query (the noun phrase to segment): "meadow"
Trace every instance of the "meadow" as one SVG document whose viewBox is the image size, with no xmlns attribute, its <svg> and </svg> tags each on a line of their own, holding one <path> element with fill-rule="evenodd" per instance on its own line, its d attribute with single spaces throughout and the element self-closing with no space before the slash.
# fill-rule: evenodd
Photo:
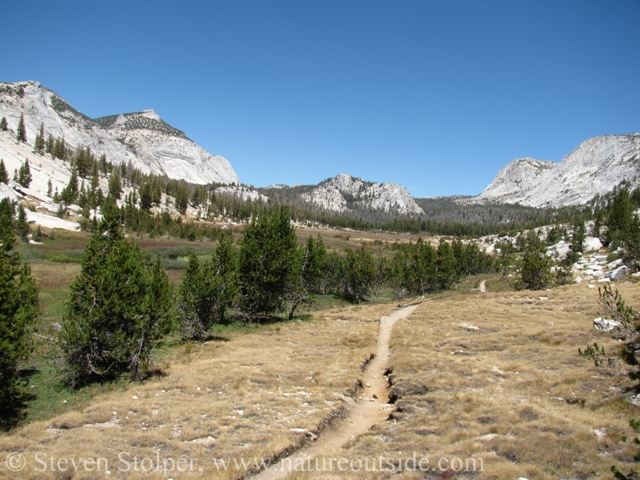
<svg viewBox="0 0 640 480">
<path fill-rule="evenodd" d="M 489 478 L 609 478 L 613 463 L 625 471 L 633 469 L 635 449 L 626 437 L 634 437 L 629 422 L 638 409 L 624 398 L 632 384 L 621 369 L 602 369 L 577 353 L 594 339 L 609 349 L 616 346 L 612 335 L 594 330 L 591 321 L 598 316 L 597 290 L 584 283 L 533 292 L 515 292 L 495 275 L 465 278 L 457 290 L 422 298 L 412 315 L 397 321 L 392 331 L 388 375 L 392 395 L 388 418 L 345 445 L 322 452 L 318 459 L 326 469 L 294 472 L 289 478 Z M 60 385 L 48 357 L 48 340 L 39 341 L 29 381 L 33 395 L 24 424 L 0 437 L 0 457 L 19 451 L 25 457 L 26 467 L 17 474 L 0 463 L 0 478 L 58 479 L 135 478 L 243 478 L 248 470 L 258 471 L 261 461 L 278 461 L 340 426 L 347 403 L 361 396 L 366 384 L 364 368 L 375 351 L 380 317 L 391 314 L 398 302 L 382 300 L 355 306 L 327 297 L 299 314 L 294 321 L 215 327 L 207 343 L 183 343 L 171 337 L 156 351 L 155 360 L 162 373 L 136 385 L 127 381 L 95 385 L 71 392 Z M 61 234 L 38 249 L 20 248 L 39 284 L 42 309 L 38 334 L 45 338 L 55 334 L 55 324 L 61 321 L 69 285 L 80 269 L 75 259 L 87 237 Z M 184 248 L 197 248 L 199 255 L 207 256 L 214 246 L 203 242 L 181 244 L 167 239 L 140 239 L 146 249 L 161 251 L 172 262 L 182 261 Z M 344 231 L 322 236 L 336 245 L 362 243 L 363 234 Z M 640 308 L 638 284 L 620 281 L 616 286 L 630 305 Z M 364 242 L 382 250 L 398 238 L 391 235 L 378 244 L 375 238 Z M 347 459 L 348 469 L 328 468 L 332 459 Z M 174 281 L 179 282 L 182 268 L 167 270 Z M 481 282 L 488 287 L 488 293 L 480 293 Z"/>
</svg>

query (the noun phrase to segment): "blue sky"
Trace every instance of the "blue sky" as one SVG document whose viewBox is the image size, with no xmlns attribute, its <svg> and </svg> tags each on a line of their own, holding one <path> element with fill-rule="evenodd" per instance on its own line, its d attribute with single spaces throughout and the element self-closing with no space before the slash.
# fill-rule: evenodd
<svg viewBox="0 0 640 480">
<path fill-rule="evenodd" d="M 227 157 L 243 182 L 261 187 L 273 183 L 315 183 L 343 172 L 369 180 L 402 183 L 415 197 L 481 193 L 500 168 L 513 159 L 526 156 L 557 161 L 585 140 L 595 135 L 640 132 L 640 2 L 634 0 L 600 1 L 328 1 L 145 1 L 45 2 L 27 0 L 4 4 L 0 18 L 0 81 L 38 80 L 90 117 L 154 108 L 160 116 L 209 151 Z"/>
</svg>

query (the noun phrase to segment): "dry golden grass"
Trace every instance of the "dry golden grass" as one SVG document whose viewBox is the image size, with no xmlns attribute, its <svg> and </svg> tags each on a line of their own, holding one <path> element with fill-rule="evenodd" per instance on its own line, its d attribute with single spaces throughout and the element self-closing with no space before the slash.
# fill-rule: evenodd
<svg viewBox="0 0 640 480">
<path fill-rule="evenodd" d="M 238 457 L 269 457 L 306 437 L 304 430 L 314 430 L 323 419 L 341 407 L 344 394 L 361 375 L 360 365 L 375 349 L 378 318 L 391 310 L 391 305 L 370 305 L 323 311 L 313 321 L 295 322 L 265 327 L 250 333 L 231 333 L 225 338 L 194 345 L 188 355 L 184 347 L 163 359 L 166 376 L 133 385 L 125 391 L 112 392 L 94 399 L 80 411 L 69 412 L 47 421 L 35 422 L 0 437 L 0 478 L 68 478 L 44 468 L 35 458 L 39 451 L 49 463 L 51 458 L 106 458 L 111 471 L 111 478 L 162 478 L 162 473 L 128 472 L 118 472 L 118 468 L 127 466 L 117 456 L 124 451 L 127 459 L 140 458 L 195 459 L 193 476 L 199 478 L 237 478 L 239 473 L 233 469 L 225 473 L 218 473 L 212 464 L 213 458 Z M 18 451 L 27 458 L 27 467 L 17 476 L 6 468 L 4 455 Z M 104 474 L 81 469 L 72 478 L 103 478 Z"/>
<path fill-rule="evenodd" d="M 597 290 L 581 284 L 540 292 L 506 292 L 441 296 L 427 300 L 410 317 L 395 324 L 391 345 L 394 385 L 406 389 L 425 384 L 430 391 L 401 396 L 390 420 L 376 426 L 343 449 L 325 455 L 350 459 L 408 459 L 415 453 L 435 467 L 439 459 L 481 458 L 483 472 L 336 472 L 293 473 L 292 479 L 321 478 L 489 478 L 494 479 L 609 478 L 612 463 L 626 470 L 632 468 L 633 449 L 621 440 L 624 435 L 632 436 L 627 420 L 637 414 L 637 409 L 621 398 L 629 382 L 620 374 L 597 369 L 590 360 L 578 355 L 578 348 L 594 340 L 611 348 L 611 335 L 593 330 L 592 321 L 597 315 Z M 166 375 L 95 398 L 83 408 L 43 422 L 35 422 L 0 437 L 0 462 L 11 452 L 23 452 L 28 466 L 17 475 L 0 463 L 0 478 L 106 478 L 103 473 L 81 469 L 72 475 L 50 471 L 50 458 L 106 458 L 113 478 L 163 478 L 163 472 L 117 471 L 125 465 L 117 456 L 124 451 L 127 459 L 193 459 L 193 472 L 168 472 L 167 478 L 236 478 L 242 473 L 231 467 L 225 473 L 215 469 L 214 458 L 268 458 L 307 437 L 328 415 L 341 407 L 345 392 L 362 376 L 359 366 L 374 351 L 379 317 L 390 313 L 393 304 L 375 304 L 317 312 L 311 321 L 274 325 L 248 333 L 232 333 L 202 345 L 194 345 L 189 355 L 184 347 L 163 359 Z M 639 286 L 627 283 L 616 285 L 630 305 L 640 307 Z M 46 454 L 47 471 L 37 472 L 36 453 Z"/>
<path fill-rule="evenodd" d="M 623 388 L 630 386 L 625 376 L 596 368 L 590 360 L 578 355 L 578 349 L 594 339 L 610 348 L 614 345 L 610 334 L 594 331 L 591 321 L 597 316 L 597 291 L 583 284 L 539 292 L 496 293 L 442 298 L 423 304 L 411 317 L 396 324 L 392 339 L 392 359 L 395 384 L 423 384 L 429 387 L 427 394 L 406 396 L 397 401 L 398 410 L 389 422 L 377 426 L 341 455 L 350 458 L 378 457 L 409 458 L 417 451 L 417 458 L 429 458 L 431 468 L 443 457 L 445 466 L 455 458 L 483 459 L 483 473 L 457 472 L 460 477 L 503 479 L 523 477 L 531 479 L 611 477 L 610 467 L 614 463 L 626 471 L 631 470 L 634 450 L 620 439 L 625 435 L 633 436 L 627 422 L 639 410 L 623 399 Z M 640 306 L 638 285 L 628 284 L 617 285 L 627 302 L 636 307 Z M 426 478 L 456 478 L 454 471 L 442 472 L 429 472 Z M 425 478 L 425 472 L 403 472 L 398 478 Z M 369 472 L 365 478 L 392 478 L 393 474 Z M 322 478 L 355 478 L 359 476 L 347 472 L 341 477 L 335 473 Z M 479 329 L 462 327 L 463 323 Z"/>
</svg>

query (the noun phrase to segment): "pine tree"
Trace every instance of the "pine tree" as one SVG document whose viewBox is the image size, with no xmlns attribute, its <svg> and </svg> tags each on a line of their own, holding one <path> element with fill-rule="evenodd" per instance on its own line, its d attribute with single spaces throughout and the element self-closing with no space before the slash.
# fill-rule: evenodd
<svg viewBox="0 0 640 480">
<path fill-rule="evenodd" d="M 48 180 L 47 189 L 47 196 L 51 197 L 52 195 L 52 188 L 53 190 L 51 179 Z"/>
<path fill-rule="evenodd" d="M 22 142 L 27 142 L 26 129 L 24 121 L 24 114 L 21 114 L 20 120 L 17 129 L 16 137 L 17 141 Z"/>
<path fill-rule="evenodd" d="M 28 189 L 32 180 L 32 174 L 31 174 L 28 160 L 25 160 L 25 164 L 22 164 L 18 172 L 18 176 L 17 183 Z"/>
<path fill-rule="evenodd" d="M 185 215 L 187 210 L 189 199 L 189 192 L 186 186 L 180 186 L 177 190 L 175 194 L 175 206 L 179 213 Z"/>
<path fill-rule="evenodd" d="M 0 121 L 0 131 L 7 131 L 8 129 L 8 124 L 6 118 L 7 117 L 2 117 L 2 119 Z"/>
<path fill-rule="evenodd" d="M 551 268 L 550 259 L 546 254 L 546 249 L 545 245 L 534 231 L 530 231 L 526 236 L 522 235 L 523 243 L 523 257 L 520 263 L 520 279 L 513 285 L 518 289 L 541 290 L 551 283 Z"/>
<path fill-rule="evenodd" d="M 582 253 L 584 253 L 584 243 L 586 235 L 586 228 L 583 219 L 579 219 L 574 222 L 572 233 L 572 241 L 569 252 L 567 252 L 566 258 L 566 262 L 568 265 L 572 265 L 578 261 Z"/>
<path fill-rule="evenodd" d="M 60 198 L 61 202 L 67 205 L 71 205 L 77 200 L 79 191 L 78 186 L 78 179 L 77 172 L 74 167 L 72 171 L 70 179 L 66 187 L 61 191 Z"/>
<path fill-rule="evenodd" d="M 439 290 L 449 290 L 455 283 L 459 281 L 458 263 L 451 246 L 448 242 L 441 240 L 437 248 L 436 273 L 436 278 Z"/>
<path fill-rule="evenodd" d="M 34 151 L 40 154 L 44 152 L 45 148 L 44 127 L 42 123 L 39 131 L 36 135 L 35 141 L 34 144 Z"/>
<path fill-rule="evenodd" d="M 54 150 L 54 146 L 55 144 L 53 136 L 49 133 L 46 143 L 45 152 L 49 154 L 53 154 Z"/>
<path fill-rule="evenodd" d="M 224 323 L 225 314 L 227 309 L 231 307 L 236 301 L 238 294 L 238 254 L 233 246 L 232 235 L 225 235 L 220 236 L 219 245 L 213 253 L 211 262 L 212 272 L 215 276 L 215 289 L 216 299 L 215 310 L 218 323 Z"/>
<path fill-rule="evenodd" d="M 63 329 L 59 336 L 60 354 L 63 361 L 63 372 L 70 388 L 74 388 L 95 380 L 111 378 L 127 371 L 134 380 L 140 380 L 145 372 L 154 370 L 151 358 L 152 349 L 172 325 L 172 299 L 171 288 L 168 278 L 159 261 L 153 262 L 148 254 L 137 245 L 125 239 L 119 225 L 120 212 L 113 202 L 107 201 L 103 209 L 104 218 L 100 223 L 97 231 L 91 238 L 82 259 L 80 275 L 72 283 Z"/>
<path fill-rule="evenodd" d="M 313 294 L 320 293 L 322 286 L 323 279 L 325 275 L 324 267 L 326 262 L 326 249 L 321 237 L 318 234 L 317 241 L 309 235 L 306 245 L 298 248 L 298 258 L 294 263 L 296 269 L 294 275 L 295 281 L 290 293 L 289 297 L 292 303 L 289 315 L 289 319 L 293 318 L 295 311 L 300 304 L 306 303 Z"/>
<path fill-rule="evenodd" d="M 123 191 L 121 179 L 119 172 L 116 169 L 112 174 L 109 180 L 108 185 L 109 191 L 109 195 L 115 199 L 120 199 Z"/>
<path fill-rule="evenodd" d="M 255 318 L 261 315 L 269 315 L 282 310 L 288 294 L 295 281 L 295 266 L 297 246 L 297 242 L 294 228 L 291 224 L 291 220 L 288 208 L 280 205 L 271 212 L 263 211 L 259 218 L 254 217 L 245 230 L 239 258 L 240 305 L 243 312 L 251 318 Z"/>
<path fill-rule="evenodd" d="M 375 262 L 372 255 L 363 246 L 355 251 L 349 248 L 346 249 L 346 257 L 343 261 L 343 271 L 342 296 L 348 300 L 355 303 L 359 303 L 366 300 L 372 293 L 375 279 Z"/>
<path fill-rule="evenodd" d="M 515 253 L 515 248 L 511 240 L 507 239 L 496 243 L 495 247 L 497 254 L 497 261 L 501 271 L 501 278 L 503 281 L 506 276 L 507 271 L 508 267 L 512 265 L 513 261 L 513 257 Z"/>
<path fill-rule="evenodd" d="M 196 254 L 192 253 L 189 257 L 187 268 L 184 273 L 178 294 L 178 313 L 180 320 L 182 334 L 184 339 L 202 341 L 206 338 L 206 333 L 211 323 L 212 312 L 213 308 L 211 301 L 213 294 L 211 284 L 211 279 L 205 278 L 204 270 Z"/>
<path fill-rule="evenodd" d="M 19 255 L 11 252 L 14 242 L 13 218 L 14 212 L 13 206 L 7 199 L 0 200 L 0 239 L 2 246 L 0 253 L 0 353 L 0 419 L 0 429 L 12 428 L 20 419 L 23 405 L 23 382 L 19 375 L 20 364 L 29 357 L 32 348 L 31 333 L 38 314 L 38 291 L 28 265 L 21 265 Z"/>
<path fill-rule="evenodd" d="M 614 197 L 610 207 L 606 223 L 608 229 L 605 235 L 605 245 L 613 244 L 613 248 L 618 248 L 623 242 L 628 233 L 633 218 L 634 210 L 629 191 L 627 188 L 623 188 Z"/>
<path fill-rule="evenodd" d="M 30 233 L 30 227 L 27 218 L 26 210 L 20 203 L 18 206 L 18 216 L 16 224 L 18 234 L 23 241 L 28 243 L 28 236 Z"/>
<path fill-rule="evenodd" d="M 141 187 L 139 191 L 140 195 L 140 208 L 146 212 L 150 210 L 152 206 L 152 198 L 151 185 L 149 182 L 145 182 Z"/>
<path fill-rule="evenodd" d="M 9 178 L 9 176 L 4 163 L 3 159 L 0 159 L 0 183 L 3 183 L 8 184 Z"/>
</svg>

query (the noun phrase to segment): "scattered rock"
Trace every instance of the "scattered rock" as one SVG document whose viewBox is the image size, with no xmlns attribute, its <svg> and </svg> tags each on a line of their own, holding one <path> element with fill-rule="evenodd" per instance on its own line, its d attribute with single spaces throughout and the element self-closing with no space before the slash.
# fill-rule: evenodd
<svg viewBox="0 0 640 480">
<path fill-rule="evenodd" d="M 468 331 L 479 331 L 479 327 L 472 325 L 464 323 L 463 322 L 460 326 Z"/>
<path fill-rule="evenodd" d="M 605 319 L 600 317 L 593 320 L 593 324 L 594 328 L 603 331 L 609 332 L 614 330 L 622 326 L 620 322 L 610 319 Z"/>
<path fill-rule="evenodd" d="M 628 268 L 623 265 L 616 268 L 608 274 L 608 277 L 612 280 L 619 280 L 627 277 L 628 275 Z"/>
</svg>

